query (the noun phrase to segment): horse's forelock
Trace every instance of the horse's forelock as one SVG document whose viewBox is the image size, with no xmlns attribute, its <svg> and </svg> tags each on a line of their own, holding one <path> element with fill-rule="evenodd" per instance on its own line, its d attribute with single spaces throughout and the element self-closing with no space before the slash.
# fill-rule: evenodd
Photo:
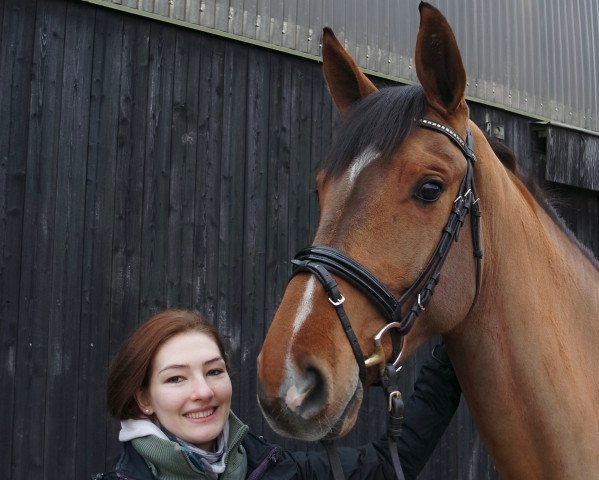
<svg viewBox="0 0 599 480">
<path fill-rule="evenodd" d="M 423 116 L 426 104 L 424 94 L 420 85 L 410 86 L 385 88 L 368 96 L 353 107 L 346 118 L 336 130 L 333 144 L 323 166 L 327 177 L 336 177 L 346 170 L 357 156 L 368 150 L 374 150 L 380 152 L 382 158 L 390 158 L 392 153 L 397 149 L 415 126 L 415 121 Z"/>
</svg>

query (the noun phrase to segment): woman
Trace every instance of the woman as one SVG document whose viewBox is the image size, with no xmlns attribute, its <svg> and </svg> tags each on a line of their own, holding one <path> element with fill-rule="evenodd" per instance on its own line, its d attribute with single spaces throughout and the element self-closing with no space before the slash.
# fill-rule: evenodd
<svg viewBox="0 0 599 480">
<path fill-rule="evenodd" d="M 112 472 L 95 475 L 96 480 L 124 478 L 133 480 L 168 479 L 327 479 L 331 474 L 326 455 L 316 452 L 286 452 L 250 433 L 247 426 L 230 411 L 232 390 L 227 357 L 218 331 L 196 311 L 170 309 L 153 316 L 139 327 L 124 343 L 113 362 L 108 374 L 107 401 L 109 414 L 121 421 L 120 439 L 123 448 Z M 424 367 L 415 387 L 414 393 L 406 403 L 404 428 L 398 451 L 406 479 L 415 478 L 423 467 L 458 406 L 461 390 L 443 348 L 437 348 L 433 359 Z M 346 478 L 363 479 L 393 479 L 393 468 L 385 440 L 356 448 L 340 448 L 339 453 Z"/>
</svg>

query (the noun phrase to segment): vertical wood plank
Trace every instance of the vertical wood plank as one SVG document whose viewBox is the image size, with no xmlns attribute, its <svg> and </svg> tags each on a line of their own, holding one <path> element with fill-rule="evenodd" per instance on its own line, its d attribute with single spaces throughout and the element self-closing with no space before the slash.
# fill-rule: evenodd
<svg viewBox="0 0 599 480">
<path fill-rule="evenodd" d="M 175 29 L 163 29 L 159 24 L 153 23 L 151 27 L 150 44 L 149 87 L 146 126 L 143 211 L 142 228 L 141 288 L 141 317 L 146 318 L 165 306 L 166 284 L 166 251 L 168 244 L 164 233 L 168 227 L 169 203 L 169 174 L 171 166 L 170 150 L 171 136 L 173 80 L 174 63 Z"/>
<path fill-rule="evenodd" d="M 44 474 L 45 424 L 51 415 L 46 392 L 48 380 L 48 342 L 49 326 L 55 301 L 52 292 L 55 223 L 56 177 L 58 169 L 59 121 L 63 70 L 62 66 L 64 47 L 66 4 L 56 5 L 49 2 L 40 2 L 36 16 L 34 49 L 31 77 L 31 97 L 29 105 L 29 135 L 28 140 L 25 209 L 23 228 L 24 245 L 22 254 L 18 336 L 15 377 L 28 380 L 18 384 L 15 393 L 14 421 L 12 434 L 13 438 L 12 478 L 42 478 Z M 32 415 L 32 411 L 43 412 L 42 418 Z"/>
<path fill-rule="evenodd" d="M 270 63 L 270 81 L 269 138 L 269 149 L 268 153 L 269 163 L 268 173 L 267 228 L 266 282 L 268 286 L 266 300 L 268 306 L 266 314 L 269 319 L 273 318 L 275 311 L 287 281 L 289 271 L 288 262 L 290 252 L 288 250 L 289 241 L 288 222 L 288 200 L 290 141 L 290 106 L 287 100 L 291 86 L 291 74 L 290 67 L 279 58 L 274 58 Z"/>
<path fill-rule="evenodd" d="M 238 365 L 241 340 L 241 323 L 243 319 L 240 315 L 242 302 L 243 246 L 243 210 L 246 139 L 246 114 L 247 50 L 236 44 L 226 44 L 224 52 L 224 78 L 222 138 L 222 154 L 220 158 L 221 165 L 219 182 L 220 186 L 219 233 L 218 264 L 219 272 L 217 306 L 215 322 L 224 338 L 230 347 L 234 362 Z"/>
<path fill-rule="evenodd" d="M 118 106 L 115 159 L 116 163 L 115 172 L 114 227 L 112 234 L 112 276 L 110 284 L 109 339 L 110 358 L 114 355 L 122 339 L 140 322 L 141 254 L 143 207 L 146 125 L 149 90 L 150 38 L 150 24 L 137 22 L 126 19 L 123 26 L 119 105 Z M 102 321 L 102 319 L 90 319 L 90 321 Z"/>
<path fill-rule="evenodd" d="M 24 1 L 16 5 L 8 2 L 0 6 L 0 46 L 6 46 L 0 49 L 0 119 L 0 365 L 2 365 L 0 377 L 0 394 L 3 406 L 0 416 L 0 431 L 5 433 L 0 440 L 0 478 L 12 478 L 13 439 L 16 390 L 20 384 L 23 377 L 16 377 L 20 299 L 23 294 L 20 284 L 22 260 L 25 250 L 22 245 L 25 216 L 25 206 L 29 119 L 26 107 L 30 100 L 32 85 L 31 78 L 34 49 L 36 1 Z"/>
<path fill-rule="evenodd" d="M 217 300 L 217 288 L 219 273 L 218 261 L 219 253 L 218 233 L 220 220 L 219 215 L 220 194 L 219 183 L 223 140 L 219 130 L 223 120 L 224 67 L 223 44 L 210 48 L 206 48 L 200 59 L 200 81 L 197 88 L 203 94 L 199 96 L 197 135 L 198 140 L 196 178 L 197 202 L 194 241 L 195 245 L 194 256 L 194 304 L 211 319 L 215 320 Z"/>
<path fill-rule="evenodd" d="M 170 212 L 167 231 L 168 239 L 167 287 L 166 298 L 168 304 L 191 307 L 193 303 L 193 274 L 195 202 L 196 176 L 198 101 L 202 92 L 198 91 L 201 49 L 193 47 L 194 42 L 188 32 L 177 32 L 174 78 L 172 131 L 173 135 L 170 154 L 172 160 L 170 175 Z"/>
<path fill-rule="evenodd" d="M 240 313 L 231 313 L 240 317 L 241 344 L 235 378 L 238 391 L 235 410 L 255 431 L 262 431 L 264 421 L 261 415 L 257 415 L 255 402 L 247 402 L 248 398 L 256 398 L 256 382 L 257 374 L 256 359 L 266 331 L 265 298 L 268 287 L 265 283 L 266 269 L 265 265 L 267 226 L 267 208 L 268 136 L 269 122 L 268 118 L 270 86 L 269 69 L 269 58 L 252 49 L 248 55 L 247 101 L 247 113 L 245 121 L 247 126 L 247 139 L 245 157 L 246 166 L 245 171 L 243 238 L 242 303 Z"/>
<path fill-rule="evenodd" d="M 77 417 L 77 401 L 80 347 L 79 342 L 83 260 L 83 239 L 81 232 L 84 228 L 86 163 L 91 81 L 89 74 L 92 62 L 94 10 L 82 5 L 68 4 L 65 26 L 63 68 L 60 104 L 55 121 L 59 124 L 57 156 L 58 160 L 56 180 L 52 182 L 55 189 L 55 233 L 53 237 L 52 279 L 50 288 L 52 301 L 52 311 L 47 321 L 48 327 L 47 390 L 44 456 L 44 477 L 49 478 L 58 470 L 67 477 L 76 477 L 77 447 L 76 429 Z"/>
<path fill-rule="evenodd" d="M 118 317 L 117 327 L 112 319 L 127 309 L 126 277 L 118 267 L 122 254 L 119 234 L 124 215 L 119 209 L 120 189 L 127 176 L 118 166 L 123 146 L 122 130 L 127 126 L 121 115 L 123 91 L 127 92 L 127 56 L 133 49 L 130 43 L 124 41 L 123 24 L 125 17 L 112 15 L 100 9 L 96 15 L 93 64 L 89 72 L 92 82 L 88 144 L 88 165 L 86 179 L 86 222 L 83 231 L 84 241 L 81 318 L 80 389 L 78 397 L 78 410 L 88 414 L 78 416 L 78 457 L 81 463 L 78 467 L 77 478 L 103 470 L 108 457 L 112 461 L 116 452 L 114 424 L 108 421 L 101 430 L 93 419 L 97 416 L 107 418 L 105 399 L 105 378 L 114 338 L 123 330 L 120 324 L 127 325 L 127 318 Z M 130 218 L 132 227 L 139 223 Z M 126 269 L 129 275 L 136 269 Z M 107 441 L 107 430 L 111 434 Z"/>
<path fill-rule="evenodd" d="M 290 100 L 290 133 L 291 139 L 290 148 L 289 175 L 290 179 L 289 188 L 289 225 L 291 233 L 289 237 L 289 251 L 291 255 L 311 243 L 310 232 L 310 209 L 306 208 L 314 189 L 309 187 L 313 184 L 310 159 L 312 132 L 311 127 L 312 109 L 312 78 L 311 71 L 304 68 L 303 62 L 292 62 Z"/>
</svg>

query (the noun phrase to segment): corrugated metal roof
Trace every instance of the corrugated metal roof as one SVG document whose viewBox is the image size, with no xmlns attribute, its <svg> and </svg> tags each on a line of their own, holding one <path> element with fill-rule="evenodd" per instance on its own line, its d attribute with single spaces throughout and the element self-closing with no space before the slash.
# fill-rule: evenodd
<svg viewBox="0 0 599 480">
<path fill-rule="evenodd" d="M 468 96 L 472 99 L 541 119 L 599 133 L 599 104 L 597 86 L 599 67 L 597 56 L 599 45 L 599 2 L 595 0 L 466 0 L 462 1 L 438 0 L 435 4 L 447 17 L 455 32 L 469 77 Z M 314 58 L 320 57 L 320 39 L 323 26 L 330 26 L 362 67 L 371 73 L 409 83 L 417 81 L 413 65 L 413 54 L 419 21 L 417 3 L 397 0 L 243 0 L 85 0 L 91 3 L 117 8 L 190 27 L 225 35 Z"/>
</svg>

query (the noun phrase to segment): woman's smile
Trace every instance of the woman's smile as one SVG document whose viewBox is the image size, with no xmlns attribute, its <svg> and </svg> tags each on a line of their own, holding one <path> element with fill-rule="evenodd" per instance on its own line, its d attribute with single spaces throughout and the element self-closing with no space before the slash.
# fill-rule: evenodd
<svg viewBox="0 0 599 480">
<path fill-rule="evenodd" d="M 184 416 L 190 419 L 195 420 L 204 420 L 208 421 L 212 416 L 216 409 L 214 408 L 210 408 L 212 409 L 202 411 L 192 412 L 185 414 Z"/>
</svg>

